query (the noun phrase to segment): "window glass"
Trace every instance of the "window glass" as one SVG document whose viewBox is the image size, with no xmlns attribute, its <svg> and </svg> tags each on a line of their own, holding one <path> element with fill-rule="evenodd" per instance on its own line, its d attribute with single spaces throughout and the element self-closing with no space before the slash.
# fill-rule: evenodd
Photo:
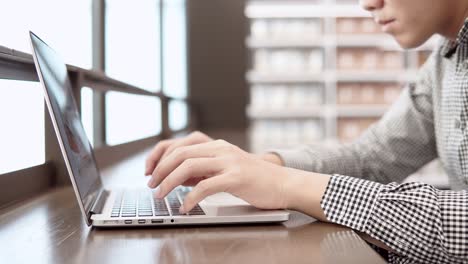
<svg viewBox="0 0 468 264">
<path fill-rule="evenodd" d="M 159 23 L 159 1 L 149 0 L 132 1 L 120 0 L 106 0 L 106 71 L 109 76 L 147 90 L 156 92 L 160 90 L 160 39 L 159 32 L 160 28 Z"/>
<path fill-rule="evenodd" d="M 174 131 L 182 129 L 186 127 L 188 123 L 188 108 L 186 103 L 182 101 L 176 101 L 174 100 L 169 102 L 169 125 L 170 129 Z"/>
<path fill-rule="evenodd" d="M 115 145 L 132 141 L 156 135 L 160 133 L 162 128 L 161 121 L 161 103 L 159 98 L 151 96 L 137 95 L 128 94 L 116 92 L 108 92 L 106 95 L 106 137 L 108 145 Z"/>
<path fill-rule="evenodd" d="M 31 53 L 29 41 L 29 30 L 34 32 L 59 53 L 66 63 L 76 65 L 85 68 L 91 68 L 92 62 L 92 35 L 91 0 L 82 0 L 78 1 L 68 0 L 42 0 L 38 1 L 24 0 L 16 0 L 12 1 L 2 1 L 1 6 L 0 24 L 2 28 L 0 36 L 0 45 L 27 53 Z"/>
<path fill-rule="evenodd" d="M 87 87 L 85 87 L 81 89 L 81 119 L 87 136 L 92 146 L 93 145 L 94 147 L 94 135 L 93 130 L 94 126 L 93 121 L 93 90 Z"/>
<path fill-rule="evenodd" d="M 185 0 L 164 0 L 163 17 L 163 66 L 164 81 L 163 85 L 165 94 L 172 97 L 183 98 L 187 96 L 187 56 L 186 21 Z"/>
<path fill-rule="evenodd" d="M 45 162 L 45 143 L 44 120 L 44 101 L 42 88 L 38 82 L 32 82 L 5 80 L 0 80 L 0 156 L 0 174 L 35 166 Z"/>
</svg>

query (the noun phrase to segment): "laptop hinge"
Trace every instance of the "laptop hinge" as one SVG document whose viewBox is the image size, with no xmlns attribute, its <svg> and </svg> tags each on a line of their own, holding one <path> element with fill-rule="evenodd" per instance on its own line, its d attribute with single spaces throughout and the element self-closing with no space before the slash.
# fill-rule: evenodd
<svg viewBox="0 0 468 264">
<path fill-rule="evenodd" d="M 90 210 L 91 215 L 92 214 L 101 214 L 105 203 L 109 195 L 109 192 L 103 189 L 102 189 Z"/>
</svg>

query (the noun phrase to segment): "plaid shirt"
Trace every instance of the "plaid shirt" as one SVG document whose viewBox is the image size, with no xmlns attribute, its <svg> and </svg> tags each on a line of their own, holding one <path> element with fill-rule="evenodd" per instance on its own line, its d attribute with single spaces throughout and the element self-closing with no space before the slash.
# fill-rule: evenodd
<svg viewBox="0 0 468 264">
<path fill-rule="evenodd" d="M 384 243 L 394 251 L 389 254 L 389 263 L 468 263 L 468 131 L 467 127 L 468 115 L 468 19 L 455 41 L 444 40 L 420 69 L 416 82 L 408 85 L 399 98 L 381 120 L 372 126 L 355 142 L 334 147 L 304 146 L 296 149 L 272 151 L 281 156 L 286 166 L 320 173 L 333 174 L 321 202 L 322 207 L 328 220 L 363 232 Z M 452 190 L 448 191 L 440 190 L 423 183 L 398 183 L 427 163 L 439 157 L 450 179 Z"/>
</svg>

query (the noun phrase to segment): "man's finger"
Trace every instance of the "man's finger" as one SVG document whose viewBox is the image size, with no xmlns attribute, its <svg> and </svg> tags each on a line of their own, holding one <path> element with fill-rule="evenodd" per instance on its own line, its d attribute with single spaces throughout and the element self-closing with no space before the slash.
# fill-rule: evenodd
<svg viewBox="0 0 468 264">
<path fill-rule="evenodd" d="M 149 155 L 146 160 L 145 173 L 145 175 L 150 175 L 154 170 L 162 156 L 166 150 L 166 149 L 176 140 L 173 139 L 169 140 L 164 140 L 159 142 L 153 149 Z"/>
<path fill-rule="evenodd" d="M 206 179 L 203 177 L 199 178 L 191 178 L 183 183 L 182 182 L 182 186 L 192 187 L 199 183 L 200 181 Z"/>
<path fill-rule="evenodd" d="M 223 170 L 223 162 L 218 158 L 192 158 L 186 160 L 172 172 L 159 184 L 159 188 L 157 198 L 163 198 L 175 188 L 190 179 L 197 178 L 210 177 L 217 174 Z"/>
<path fill-rule="evenodd" d="M 175 150 L 166 158 L 160 161 L 158 165 L 154 171 L 153 170 L 152 178 L 148 184 L 149 188 L 154 188 L 160 183 L 173 171 L 183 162 L 187 159 L 196 158 L 211 158 L 216 156 L 217 150 L 219 146 L 219 142 L 215 141 L 204 143 L 182 147 Z"/>
<path fill-rule="evenodd" d="M 232 177 L 226 174 L 222 174 L 224 175 L 215 176 L 202 181 L 197 184 L 186 196 L 182 206 L 180 208 L 180 213 L 186 213 L 193 209 L 194 206 L 196 205 L 208 196 L 221 192 L 225 192 L 233 185 Z"/>
<path fill-rule="evenodd" d="M 161 160 L 165 158 L 169 155 L 176 149 L 181 147 L 186 146 L 207 142 L 212 139 L 199 132 L 193 132 L 188 136 L 179 140 L 170 146 L 169 147 L 165 152 L 161 158 Z"/>
</svg>

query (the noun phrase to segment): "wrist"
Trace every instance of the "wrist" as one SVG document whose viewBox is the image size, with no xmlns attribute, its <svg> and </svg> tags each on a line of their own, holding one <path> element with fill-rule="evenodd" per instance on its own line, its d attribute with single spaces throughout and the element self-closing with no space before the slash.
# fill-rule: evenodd
<svg viewBox="0 0 468 264">
<path fill-rule="evenodd" d="M 315 173 L 293 169 L 287 168 L 288 174 L 284 181 L 283 189 L 286 210 L 288 209 L 302 212 L 322 221 L 327 221 L 320 204 L 331 176 L 329 175 Z"/>
<path fill-rule="evenodd" d="M 262 160 L 275 164 L 280 166 L 284 166 L 284 162 L 282 160 L 279 155 L 272 153 L 267 153 L 259 155 Z"/>
</svg>

